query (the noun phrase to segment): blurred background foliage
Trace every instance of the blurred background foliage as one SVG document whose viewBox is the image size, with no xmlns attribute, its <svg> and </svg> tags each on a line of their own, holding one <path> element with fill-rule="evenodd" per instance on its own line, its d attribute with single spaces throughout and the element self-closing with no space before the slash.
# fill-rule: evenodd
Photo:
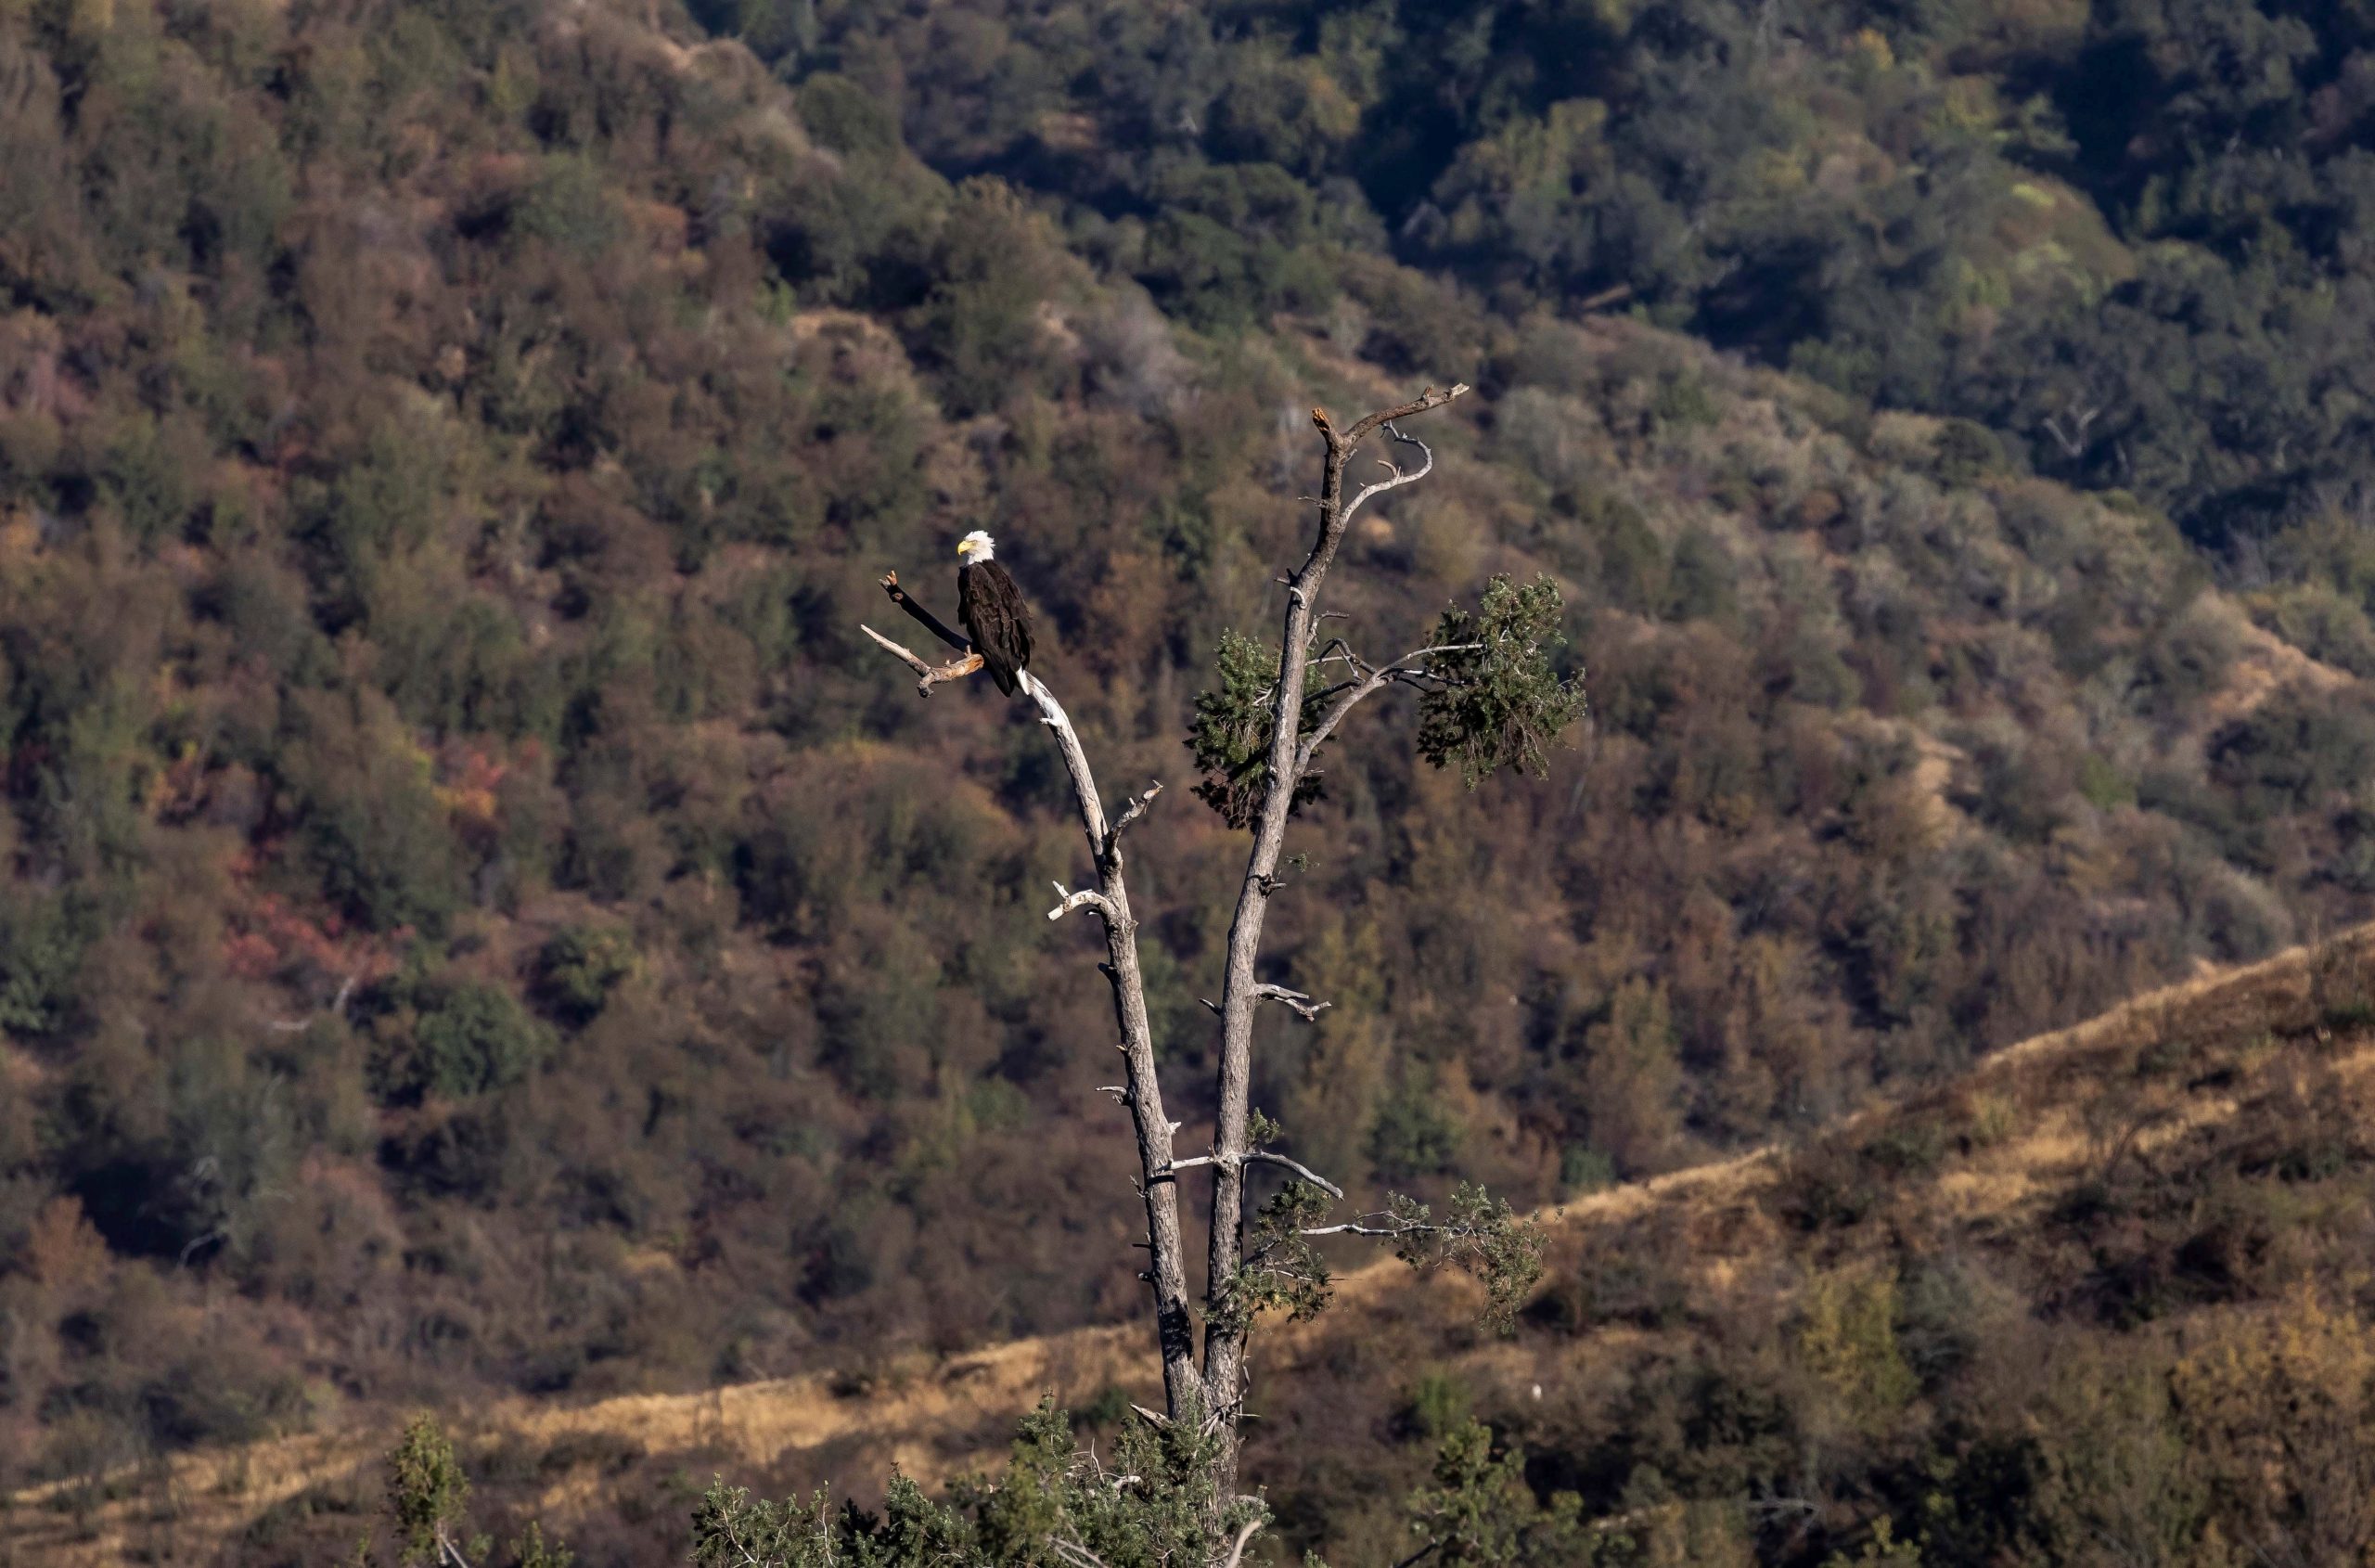
<svg viewBox="0 0 2375 1568">
<path fill-rule="evenodd" d="M 1256 1096 L 1316 1167 L 1437 1195 L 1453 1171 L 1532 1202 L 1794 1132 L 2197 965 L 2255 956 L 2365 912 L 2375 880 L 2374 544 L 2362 497 L 2369 15 L 2361 7 L 2106 1 L 1470 5 L 528 4 L 526 0 L 0 0 L 0 1472 L 68 1473 L 310 1420 L 339 1402 L 678 1388 L 985 1341 L 1132 1311 L 1127 1149 L 1104 1099 L 1110 1009 L 1076 933 L 1037 918 L 1081 853 L 1044 737 L 982 690 L 926 701 L 855 634 L 890 567 L 947 610 L 953 540 L 985 526 L 1043 612 L 1044 663 L 1114 788 L 1185 777 L 1190 703 L 1225 630 L 1264 635 L 1317 455 L 1308 407 L 1365 408 L 1457 377 L 1480 391 L 1436 424 L 1437 475 L 1364 515 L 1336 583 L 1364 652 L 1399 652 L 1496 575 L 1556 578 L 1593 722 L 1548 778 L 1463 787 L 1414 763 L 1419 714 L 1380 705 L 1337 742 L 1275 926 L 1277 977 L 1334 1003 L 1318 1026 L 1268 1020 Z M 1156 810 L 1134 859 L 1161 1049 L 1196 1138 L 1237 838 L 1186 801 Z M 1879 1307 L 1835 1302 L 1842 1343 Z"/>
</svg>

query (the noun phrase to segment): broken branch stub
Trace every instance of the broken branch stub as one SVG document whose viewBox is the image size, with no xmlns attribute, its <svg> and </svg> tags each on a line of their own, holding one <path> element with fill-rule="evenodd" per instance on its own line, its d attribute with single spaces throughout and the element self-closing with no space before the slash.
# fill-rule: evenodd
<svg viewBox="0 0 2375 1568">
<path fill-rule="evenodd" d="M 904 647 L 862 624 L 860 629 L 879 646 L 917 672 L 918 675 L 918 691 L 920 696 L 929 697 L 934 686 L 971 675 L 984 667 L 984 660 L 977 653 L 969 651 L 961 658 L 942 665 L 932 665 Z"/>
</svg>

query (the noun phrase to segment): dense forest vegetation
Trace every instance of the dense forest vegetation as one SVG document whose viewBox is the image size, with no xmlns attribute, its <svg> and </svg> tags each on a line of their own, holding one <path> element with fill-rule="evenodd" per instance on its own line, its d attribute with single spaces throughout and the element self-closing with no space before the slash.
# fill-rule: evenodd
<svg viewBox="0 0 2375 1568">
<path fill-rule="evenodd" d="M 694 1386 L 1114 1317 L 1135 1306 L 1126 1149 L 1106 1099 L 1110 1017 L 1074 934 L 1037 918 L 1080 852 L 1042 735 L 984 691 L 914 692 L 856 634 L 884 568 L 944 597 L 956 536 L 983 526 L 1043 611 L 1043 663 L 1110 778 L 1187 779 L 1186 715 L 1223 630 L 1260 625 L 1315 463 L 1306 414 L 1468 379 L 1429 486 L 1366 519 L 1343 605 L 1387 642 L 1499 571 L 1560 578 L 1594 727 L 1551 777 L 1468 791 L 1389 748 L 1346 748 L 1318 803 L 1344 847 L 1298 868 L 1276 916 L 1284 977 L 1335 1004 L 1317 1026 L 1273 1020 L 1258 1097 L 1315 1163 L 1424 1191 L 1452 1166 L 1536 1201 L 1785 1134 L 2209 959 L 2246 958 L 2362 912 L 2375 885 L 2375 648 L 2354 346 L 2367 331 L 2361 8 L 2189 4 L 1018 6 L 0 0 L 0 1470 L 60 1474 L 315 1419 L 342 1401 Z M 1135 844 L 1160 1043 L 1184 1069 L 1200 1061 L 1236 843 L 1176 790 Z"/>
<path fill-rule="evenodd" d="M 1267 1497 L 1223 1516 L 1261 1520 L 1251 1561 L 1483 1568 L 2003 1568 L 2009 1564 L 2190 1568 L 2358 1562 L 2375 1513 L 2375 1347 L 2363 1258 L 2374 1209 L 2375 927 L 2153 996 L 1855 1117 L 1792 1149 L 1722 1161 L 1577 1201 L 1553 1227 L 1550 1279 L 1508 1339 L 1477 1331 L 1474 1285 L 1380 1265 L 1316 1322 L 1273 1333 L 1250 1444 Z M 327 1464 L 305 1437 L 188 1460 L 180 1485 L 78 1505 L 105 1488 L 67 1483 L 0 1519 L 0 1550 L 61 1562 L 384 1563 L 439 1523 L 500 1568 L 684 1562 L 725 1568 L 1037 1568 L 1048 1562 L 1136 1568 L 1213 1562 L 1208 1441 L 1159 1433 L 1129 1412 L 1127 1386 L 1151 1383 L 1137 1334 L 1092 1328 L 970 1355 L 675 1398 L 455 1409 L 450 1445 L 417 1419 L 384 1466 L 393 1420 Z M 78 1508 L 94 1507 L 96 1553 L 70 1556 Z"/>
<path fill-rule="evenodd" d="M 692 0 L 698 17 L 745 40 L 829 110 L 811 122 L 827 139 L 897 135 L 944 174 L 990 172 L 1056 199 L 1075 248 L 1205 326 L 1342 307 L 1342 248 L 1458 279 L 1499 315 L 1618 303 L 1865 398 L 1983 420 L 2054 477 L 2135 492 L 2222 550 L 2251 540 L 2253 571 L 2320 576 L 2317 542 L 2274 538 L 2361 492 L 2370 477 L 2370 380 L 2355 350 L 2375 328 L 2375 17 L 2362 5 L 2296 0 L 1239 0 L 1210 6 L 959 0 L 942 5 Z M 1410 328 L 1393 308 L 1374 328 L 1387 343 Z"/>
</svg>

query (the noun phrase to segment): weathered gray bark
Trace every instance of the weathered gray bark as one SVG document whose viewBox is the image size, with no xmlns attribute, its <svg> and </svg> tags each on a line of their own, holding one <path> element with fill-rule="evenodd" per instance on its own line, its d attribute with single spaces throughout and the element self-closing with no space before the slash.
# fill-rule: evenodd
<svg viewBox="0 0 2375 1568">
<path fill-rule="evenodd" d="M 1072 787 L 1097 877 L 1095 888 L 1061 896 L 1051 920 L 1080 907 L 1095 908 L 1104 926 L 1108 958 L 1102 968 L 1111 989 L 1126 1072 L 1122 1099 L 1133 1115 L 1149 1234 L 1149 1264 L 1144 1275 L 1152 1290 L 1167 1407 L 1174 1418 L 1195 1404 L 1200 1395 L 1173 1154 L 1176 1126 L 1168 1117 L 1162 1101 L 1125 878 L 1121 837 L 1152 798 L 1152 790 L 1129 806 L 1119 820 L 1109 824 L 1093 771 L 1067 713 L 1045 684 L 1026 672 L 1021 684 L 1057 743 Z M 924 692 L 956 670 L 968 675 L 980 664 L 963 640 L 899 590 L 894 574 L 882 585 L 897 603 L 967 657 L 937 668 L 867 627 L 869 636 L 918 671 Z"/>
<path fill-rule="evenodd" d="M 1323 409 L 1312 414 L 1326 444 L 1316 536 L 1304 563 L 1289 580 L 1266 783 L 1229 936 L 1222 1004 L 1222 1041 L 1207 1281 L 1203 1385 L 1205 1406 L 1218 1417 L 1223 1442 L 1222 1495 L 1234 1491 L 1238 1451 L 1237 1421 L 1244 1394 L 1246 1327 L 1223 1305 L 1243 1258 L 1244 1189 L 1253 1022 L 1262 990 L 1255 967 L 1296 787 L 1308 762 L 1301 723 L 1319 593 L 1354 512 L 1372 495 L 1423 476 L 1431 463 L 1408 475 L 1388 463 L 1389 478 L 1360 489 L 1348 502 L 1344 495 L 1344 472 L 1362 441 L 1388 423 L 1442 406 L 1468 390 L 1463 384 L 1445 392 L 1430 389 L 1407 404 L 1369 415 L 1340 434 Z M 1345 702 L 1330 713 L 1329 728 L 1351 705 Z"/>
<path fill-rule="evenodd" d="M 1128 1081 L 1118 1091 L 1134 1117 L 1149 1234 L 1148 1279 L 1153 1291 L 1169 1420 L 1197 1412 L 1221 1437 L 1220 1497 L 1235 1494 L 1247 1329 L 1226 1300 L 1243 1261 L 1245 1165 L 1260 1161 L 1278 1164 L 1341 1196 L 1334 1184 L 1285 1156 L 1248 1148 L 1252 1025 L 1258 1002 L 1273 997 L 1309 1019 L 1327 1005 L 1255 977 L 1268 901 L 1275 892 L 1293 794 L 1317 746 L 1360 700 L 1401 676 L 1428 649 L 1381 669 L 1362 665 L 1305 734 L 1302 722 L 1319 593 L 1354 513 L 1372 496 L 1425 476 L 1433 464 L 1427 447 L 1392 428 L 1393 422 L 1443 406 L 1469 390 L 1459 384 L 1366 417 L 1340 433 L 1322 409 L 1312 414 L 1326 444 L 1316 536 L 1304 562 L 1288 583 L 1266 785 L 1230 932 L 1224 981 L 1216 1128 L 1211 1153 L 1178 1162 L 1159 1083 L 1121 849 L 1121 834 L 1144 810 L 1152 790 L 1109 826 L 1095 778 L 1068 716 L 1043 683 L 1026 673 L 1023 685 L 1064 758 L 1095 866 L 1097 886 L 1072 893 L 1060 887 L 1052 919 L 1084 907 L 1096 909 L 1104 924 L 1109 959 L 1102 967 L 1111 987 Z M 1177 1200 L 1177 1172 L 1204 1164 L 1213 1169 L 1202 1369 L 1197 1368 Z M 981 668 L 964 639 L 902 592 L 893 573 L 882 582 L 891 598 L 961 656 L 938 667 L 866 627 L 868 636 L 918 673 L 920 693 Z M 1388 476 L 1345 497 L 1345 470 L 1363 441 L 1382 428 L 1426 459 L 1414 472 L 1385 462 Z M 1349 1225 L 1332 1230 L 1393 1235 Z"/>
</svg>

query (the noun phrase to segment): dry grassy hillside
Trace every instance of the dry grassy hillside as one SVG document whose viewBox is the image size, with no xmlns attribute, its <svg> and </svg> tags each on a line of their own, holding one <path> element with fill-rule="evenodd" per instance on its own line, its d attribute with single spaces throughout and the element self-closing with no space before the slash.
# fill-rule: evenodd
<svg viewBox="0 0 2375 1568">
<path fill-rule="evenodd" d="M 2301 1240 L 2315 1226 L 2233 1240 L 2224 1260 L 2204 1255 L 2198 1222 L 2214 1175 L 2329 1176 L 2361 1163 L 2361 1111 L 2375 1107 L 2375 928 L 2150 994 L 2076 1028 L 2026 1041 L 1958 1081 L 1849 1120 L 1815 1144 L 1770 1150 L 1585 1197 L 1558 1215 L 1549 1282 L 1513 1340 L 1480 1338 L 1453 1279 L 1414 1284 L 1390 1263 L 1349 1273 L 1335 1310 L 1316 1325 L 1273 1331 L 1264 1343 L 1257 1465 L 1290 1533 L 1326 1540 L 1341 1562 L 1365 1562 L 1391 1548 L 1391 1511 L 1345 1505 L 1337 1458 L 1371 1449 L 1364 1485 L 1374 1494 L 1424 1463 L 1407 1439 L 1450 1413 L 1473 1409 L 1538 1454 L 1581 1452 L 1573 1440 L 1698 1339 L 1739 1332 L 1742 1314 L 1792 1324 L 1816 1383 L 1831 1384 L 1854 1421 L 1902 1421 L 1856 1366 L 1853 1332 L 1816 1344 L 1856 1283 L 1904 1269 L 1906 1258 L 1956 1258 L 1988 1343 L 1968 1353 L 2049 1360 L 2035 1343 L 2048 1326 L 2112 1324 L 2191 1347 L 2237 1343 L 2232 1332 L 2295 1345 L 2352 1331 L 2346 1307 L 2319 1308 L 2354 1287 L 2340 1272 L 2322 1285 L 2306 1276 L 2339 1261 Z M 606 1543 L 597 1561 L 672 1556 L 686 1504 L 712 1472 L 775 1486 L 874 1492 L 892 1463 L 931 1481 L 995 1450 L 1015 1417 L 1046 1392 L 1086 1413 L 1088 1432 L 1119 1416 L 1120 1396 L 1146 1382 L 1136 1329 L 1060 1333 L 935 1362 L 750 1383 L 687 1397 L 626 1397 L 576 1407 L 521 1402 L 450 1414 L 477 1482 L 481 1521 L 539 1515 L 562 1534 Z M 0 1515 L 0 1561 L 15 1564 L 312 1561 L 353 1539 L 377 1500 L 376 1462 L 398 1413 L 10 1497 Z M 1682 1527 L 1686 1498 L 1608 1517 L 1611 1528 Z M 2287 1314 L 2291 1332 L 2251 1336 L 2258 1317 Z M 1804 1504 L 1798 1532 L 1842 1527 Z M 1803 1506 L 1750 1500 L 1762 1518 Z M 2261 1289 L 2235 1292 L 2234 1277 L 2256 1269 Z"/>
</svg>

